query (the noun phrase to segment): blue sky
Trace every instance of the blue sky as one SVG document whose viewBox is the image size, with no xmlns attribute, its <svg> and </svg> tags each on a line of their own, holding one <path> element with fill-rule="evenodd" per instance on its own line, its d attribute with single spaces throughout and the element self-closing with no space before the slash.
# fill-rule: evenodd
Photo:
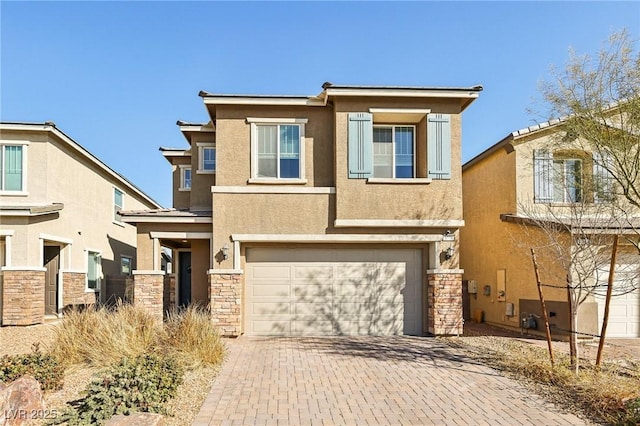
<svg viewBox="0 0 640 426">
<path fill-rule="evenodd" d="M 0 1 L 0 117 L 1 121 L 55 122 L 59 128 L 166 207 L 171 205 L 170 167 L 158 151 L 159 146 L 187 147 L 175 120 L 204 121 L 209 120 L 198 92 L 318 95 L 325 80 L 340 84 L 432 86 L 485 86 L 481 96 L 463 114 L 463 161 L 471 158 L 511 132 L 548 117 L 530 115 L 526 109 L 537 106 L 538 82 L 549 77 L 550 65 L 564 66 L 570 45 L 580 53 L 595 53 L 612 32 L 627 28 L 633 38 L 640 38 L 640 2 L 14 2 Z"/>
</svg>

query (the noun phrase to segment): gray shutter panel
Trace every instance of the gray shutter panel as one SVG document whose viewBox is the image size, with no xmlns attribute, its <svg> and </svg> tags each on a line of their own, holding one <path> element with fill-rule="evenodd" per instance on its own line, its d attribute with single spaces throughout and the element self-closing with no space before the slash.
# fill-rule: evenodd
<svg viewBox="0 0 640 426">
<path fill-rule="evenodd" d="M 594 200 L 596 203 L 611 202 L 613 199 L 613 178 L 609 171 L 612 166 L 612 157 L 606 154 L 602 155 L 596 152 L 593 152 L 593 170 L 594 192 Z"/>
<path fill-rule="evenodd" d="M 434 179 L 451 179 L 451 123 L 449 114 L 429 114 L 427 121 L 427 149 L 428 177 Z"/>
<path fill-rule="evenodd" d="M 548 150 L 540 149 L 536 149 L 534 152 L 534 202 L 539 203 L 549 203 L 553 202 L 553 159 L 552 155 Z"/>
<path fill-rule="evenodd" d="M 349 113 L 348 118 L 348 177 L 359 179 L 371 177 L 373 173 L 373 117 L 371 113 Z"/>
</svg>

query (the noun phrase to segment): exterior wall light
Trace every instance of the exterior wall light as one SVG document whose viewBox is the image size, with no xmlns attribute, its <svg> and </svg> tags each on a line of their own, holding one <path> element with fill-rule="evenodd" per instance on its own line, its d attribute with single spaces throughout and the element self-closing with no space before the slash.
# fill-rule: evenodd
<svg viewBox="0 0 640 426">
<path fill-rule="evenodd" d="M 223 260 L 227 260 L 229 257 L 229 249 L 228 245 L 225 244 L 222 248 L 221 250 L 222 254 Z"/>
<path fill-rule="evenodd" d="M 445 259 L 448 260 L 452 258 L 454 253 L 454 250 L 452 246 L 451 246 L 445 250 L 444 255 Z"/>
</svg>

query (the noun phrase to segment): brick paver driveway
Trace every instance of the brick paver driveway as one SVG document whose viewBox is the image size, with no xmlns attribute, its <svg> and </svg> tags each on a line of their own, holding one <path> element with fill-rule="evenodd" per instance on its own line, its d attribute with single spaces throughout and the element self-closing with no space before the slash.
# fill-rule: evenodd
<svg viewBox="0 0 640 426">
<path fill-rule="evenodd" d="M 391 337 L 264 338 L 243 337 L 228 342 L 229 357 L 193 425 L 277 424 L 300 425 L 404 424 L 425 425 L 582 425 L 586 423 L 572 414 L 563 413 L 553 405 L 530 393 L 518 383 L 503 376 L 490 368 L 479 364 L 433 338 Z"/>
</svg>

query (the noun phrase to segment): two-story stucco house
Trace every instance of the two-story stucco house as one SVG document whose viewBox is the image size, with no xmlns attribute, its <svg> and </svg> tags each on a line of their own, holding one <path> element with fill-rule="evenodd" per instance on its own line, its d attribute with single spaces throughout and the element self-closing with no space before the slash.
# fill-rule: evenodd
<svg viewBox="0 0 640 426">
<path fill-rule="evenodd" d="M 160 148 L 173 168 L 173 209 L 123 212 L 124 221 L 138 225 L 138 269 L 134 271 L 135 297 L 162 316 L 162 288 L 169 290 L 176 304 L 198 303 L 210 305 L 212 317 L 225 334 L 272 335 L 457 334 L 462 332 L 461 291 L 462 272 L 458 264 L 458 233 L 462 226 L 461 127 L 462 112 L 478 97 L 483 87 L 455 88 L 346 86 L 326 83 L 318 96 L 221 95 L 200 92 L 210 120 L 202 124 L 177 122 L 190 146 L 186 149 Z M 169 247 L 174 251 L 176 287 L 164 284 L 172 279 L 159 270 L 161 247 Z"/>
<path fill-rule="evenodd" d="M 463 191 L 465 228 L 461 231 L 460 261 L 464 272 L 468 316 L 482 309 L 485 321 L 499 326 L 516 328 L 533 325 L 526 320 L 533 313 L 538 332 L 544 330 L 541 307 L 530 248 L 537 250 L 543 292 L 552 332 L 557 336 L 566 336 L 570 321 L 566 275 L 571 274 L 575 286 L 581 273 L 585 289 L 578 311 L 577 332 L 598 336 L 602 323 L 613 234 L 621 234 L 607 335 L 611 337 L 640 337 L 640 294 L 638 278 L 640 255 L 625 237 L 637 237 L 640 215 L 631 208 L 626 211 L 630 214 L 620 222 L 611 206 L 614 184 L 590 145 L 584 141 L 558 143 L 558 135 L 562 135 L 562 121 L 556 120 L 513 132 L 463 165 Z M 576 268 L 566 268 L 567 264 L 553 258 L 559 253 L 575 254 Z M 585 253 L 583 267 L 578 253 Z"/>
<path fill-rule="evenodd" d="M 118 214 L 121 209 L 145 209 L 161 207 L 130 182 L 110 168 L 51 123 L 0 123 L 0 324 L 5 325 L 28 325 L 43 322 L 45 316 L 59 316 L 66 308 L 106 301 L 110 295 L 122 295 L 123 282 L 136 266 L 136 228 L 123 222 Z"/>
</svg>

